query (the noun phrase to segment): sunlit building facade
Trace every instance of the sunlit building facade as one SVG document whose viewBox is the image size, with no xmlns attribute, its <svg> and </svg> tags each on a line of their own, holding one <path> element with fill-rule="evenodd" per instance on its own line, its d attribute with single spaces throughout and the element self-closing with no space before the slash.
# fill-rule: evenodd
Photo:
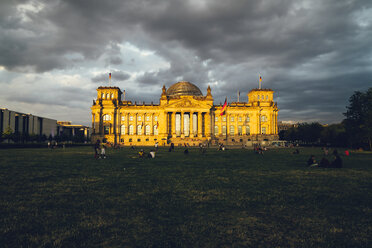
<svg viewBox="0 0 372 248">
<path fill-rule="evenodd" d="M 155 141 L 162 145 L 172 143 L 179 145 L 187 144 L 191 146 L 203 143 L 215 144 L 222 143 L 233 145 L 250 145 L 278 139 L 277 123 L 278 111 L 277 105 L 274 101 L 273 96 L 274 91 L 270 89 L 253 89 L 248 94 L 248 102 L 234 102 L 228 103 L 223 115 L 221 115 L 222 105 L 214 105 L 210 86 L 208 87 L 206 95 L 203 95 L 199 88 L 190 82 L 182 81 L 172 85 L 168 90 L 163 85 L 159 104 L 134 103 L 127 100 L 122 100 L 122 91 L 117 87 L 98 87 L 97 92 L 97 99 L 93 100 L 92 113 L 92 125 L 93 129 L 92 138 L 93 143 L 98 139 L 106 142 L 128 146 L 135 145 L 154 145 Z"/>
</svg>

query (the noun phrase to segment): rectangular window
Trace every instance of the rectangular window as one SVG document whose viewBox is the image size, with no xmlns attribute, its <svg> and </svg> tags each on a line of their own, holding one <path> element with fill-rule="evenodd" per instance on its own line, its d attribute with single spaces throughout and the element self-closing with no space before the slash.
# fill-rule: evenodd
<svg viewBox="0 0 372 248">
<path fill-rule="evenodd" d="M 218 117 L 216 115 L 215 120 L 216 123 L 218 121 Z"/>
<path fill-rule="evenodd" d="M 125 116 L 122 116 L 121 119 L 121 121 L 125 121 Z"/>
<path fill-rule="evenodd" d="M 223 119 L 224 122 L 226 122 L 226 116 L 224 116 Z"/>
<path fill-rule="evenodd" d="M 122 125 L 121 128 L 121 135 L 124 135 L 125 133 L 125 125 Z"/>
<path fill-rule="evenodd" d="M 129 128 L 129 135 L 133 135 L 134 131 L 133 129 L 133 125 L 130 125 Z"/>
<path fill-rule="evenodd" d="M 146 116 L 146 121 L 149 121 L 149 116 Z"/>
<path fill-rule="evenodd" d="M 141 115 L 140 117 L 139 115 L 137 118 L 138 121 L 141 121 L 142 119 Z"/>
<path fill-rule="evenodd" d="M 226 126 L 222 126 L 222 131 L 223 135 L 226 135 Z"/>
<path fill-rule="evenodd" d="M 219 134 L 219 130 L 217 124 L 214 129 L 214 134 L 217 135 Z"/>
<path fill-rule="evenodd" d="M 158 116 L 155 116 L 154 119 L 155 122 L 159 121 L 158 120 Z"/>
<path fill-rule="evenodd" d="M 235 132 L 234 127 L 232 124 L 230 127 L 230 135 L 234 135 L 234 130 Z"/>
<path fill-rule="evenodd" d="M 246 126 L 246 135 L 250 135 L 250 126 L 248 126 L 250 125 Z"/>
<path fill-rule="evenodd" d="M 137 127 L 137 135 L 142 135 L 142 127 L 143 126 L 139 125 Z"/>
<path fill-rule="evenodd" d="M 246 122 L 250 122 L 250 117 L 248 115 L 246 118 Z"/>
<path fill-rule="evenodd" d="M 133 116 L 130 116 L 129 119 L 131 121 L 133 121 Z"/>
<path fill-rule="evenodd" d="M 241 122 L 242 122 L 242 117 L 238 117 L 238 121 Z"/>
<path fill-rule="evenodd" d="M 231 117 L 230 120 L 232 122 L 234 122 L 234 117 Z"/>
<path fill-rule="evenodd" d="M 238 126 L 238 135 L 242 135 L 242 126 Z"/>
</svg>

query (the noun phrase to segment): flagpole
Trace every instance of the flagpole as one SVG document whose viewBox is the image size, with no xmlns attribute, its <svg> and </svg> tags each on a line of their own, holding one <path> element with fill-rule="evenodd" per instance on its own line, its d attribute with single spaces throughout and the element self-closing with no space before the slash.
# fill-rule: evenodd
<svg viewBox="0 0 372 248">
<path fill-rule="evenodd" d="M 227 108 L 228 104 L 226 104 L 225 114 L 226 116 L 226 147 L 227 149 L 228 141 L 228 134 L 227 136 L 228 131 L 227 118 L 228 118 L 227 115 Z M 227 100 L 227 97 L 226 98 Z"/>
</svg>

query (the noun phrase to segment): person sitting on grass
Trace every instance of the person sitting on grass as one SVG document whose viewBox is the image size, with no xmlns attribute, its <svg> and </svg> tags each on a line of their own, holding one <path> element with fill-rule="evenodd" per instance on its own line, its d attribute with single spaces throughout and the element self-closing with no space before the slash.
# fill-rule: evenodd
<svg viewBox="0 0 372 248">
<path fill-rule="evenodd" d="M 153 158 L 154 160 L 155 156 L 155 151 L 151 150 L 148 155 L 149 158 Z"/>
<path fill-rule="evenodd" d="M 335 154 L 335 157 L 334 162 L 333 160 L 330 166 L 332 168 L 342 168 L 342 161 L 341 157 L 337 154 L 336 156 Z"/>
<path fill-rule="evenodd" d="M 141 149 L 138 154 L 139 156 L 139 158 L 143 158 L 144 156 L 144 151 L 145 150 Z"/>
<path fill-rule="evenodd" d="M 314 155 L 311 155 L 307 162 L 307 165 L 311 167 L 315 167 L 318 166 L 318 163 L 317 163 Z"/>
<path fill-rule="evenodd" d="M 293 154 L 299 154 L 299 152 L 300 154 L 299 149 L 295 149 L 297 150 L 293 151 Z"/>
</svg>

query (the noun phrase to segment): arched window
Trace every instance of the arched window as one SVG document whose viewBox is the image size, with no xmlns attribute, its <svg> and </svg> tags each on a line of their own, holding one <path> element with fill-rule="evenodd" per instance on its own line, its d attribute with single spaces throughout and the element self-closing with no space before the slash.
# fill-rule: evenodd
<svg viewBox="0 0 372 248">
<path fill-rule="evenodd" d="M 102 100 L 103 98 L 104 100 L 104 96 L 105 96 L 103 92 L 101 95 Z"/>
<path fill-rule="evenodd" d="M 142 135 L 142 127 L 143 126 L 139 125 L 137 127 L 137 135 Z"/>
<path fill-rule="evenodd" d="M 250 135 L 250 127 L 248 124 L 246 127 L 246 135 Z"/>
<path fill-rule="evenodd" d="M 146 125 L 145 128 L 145 135 L 150 135 L 150 125 Z"/>
<path fill-rule="evenodd" d="M 111 116 L 107 114 L 106 113 L 103 117 L 103 121 L 110 121 L 111 120 Z"/>
<path fill-rule="evenodd" d="M 121 135 L 125 135 L 125 130 L 126 132 L 125 128 L 125 125 L 121 125 Z"/>
<path fill-rule="evenodd" d="M 242 126 L 239 125 L 238 128 L 238 135 L 242 135 Z"/>
<path fill-rule="evenodd" d="M 226 126 L 222 126 L 222 131 L 223 135 L 226 135 Z"/>
<path fill-rule="evenodd" d="M 154 125 L 154 135 L 158 135 L 158 129 L 157 125 Z"/>
<path fill-rule="evenodd" d="M 111 99 L 114 99 L 114 95 L 115 94 L 111 93 Z"/>
<path fill-rule="evenodd" d="M 261 116 L 261 122 L 266 122 L 267 121 L 267 117 L 265 116 Z"/>
<path fill-rule="evenodd" d="M 262 127 L 262 134 L 266 134 L 266 127 Z"/>
<path fill-rule="evenodd" d="M 109 93 L 106 94 L 106 99 L 109 99 Z"/>
<path fill-rule="evenodd" d="M 234 131 L 234 127 L 232 124 L 230 127 L 230 135 L 234 135 L 235 129 Z"/>
<path fill-rule="evenodd" d="M 257 99 L 260 100 L 260 96 L 258 94 Z"/>
<path fill-rule="evenodd" d="M 133 125 L 130 125 L 129 128 L 129 135 L 133 135 L 133 131 L 135 131 L 133 129 Z"/>
<path fill-rule="evenodd" d="M 268 100 L 268 95 L 266 95 L 266 100 Z"/>
<path fill-rule="evenodd" d="M 214 134 L 217 135 L 219 134 L 219 129 L 217 125 L 216 125 L 214 129 Z"/>
</svg>

